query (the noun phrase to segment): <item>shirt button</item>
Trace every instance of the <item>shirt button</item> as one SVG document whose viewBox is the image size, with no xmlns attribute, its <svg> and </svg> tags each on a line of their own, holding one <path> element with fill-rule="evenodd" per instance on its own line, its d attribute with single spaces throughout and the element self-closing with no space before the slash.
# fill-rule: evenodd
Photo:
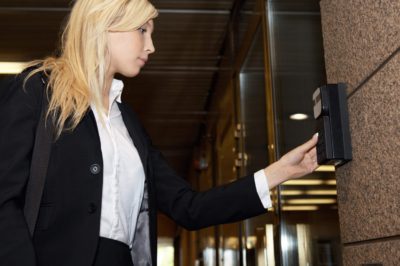
<svg viewBox="0 0 400 266">
<path fill-rule="evenodd" d="M 90 172 L 93 174 L 99 174 L 101 170 L 101 168 L 99 164 L 92 164 L 90 167 Z"/>
<path fill-rule="evenodd" d="M 88 207 L 88 213 L 92 214 L 96 212 L 97 208 L 96 204 L 92 203 L 90 203 Z"/>
</svg>

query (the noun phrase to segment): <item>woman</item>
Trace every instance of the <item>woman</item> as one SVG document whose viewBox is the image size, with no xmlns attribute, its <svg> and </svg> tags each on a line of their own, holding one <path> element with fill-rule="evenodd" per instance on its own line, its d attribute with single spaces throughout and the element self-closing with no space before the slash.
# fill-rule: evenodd
<svg viewBox="0 0 400 266">
<path fill-rule="evenodd" d="M 310 173 L 317 167 L 315 146 L 317 141 L 316 136 L 266 168 L 230 184 L 201 193 L 193 191 L 186 182 L 175 174 L 158 151 L 154 148 L 131 110 L 120 101 L 123 83 L 113 78 L 117 72 L 127 77 L 136 77 L 154 50 L 151 35 L 154 27 L 153 20 L 157 15 L 155 8 L 146 0 L 76 0 L 63 35 L 61 56 L 31 63 L 38 66 L 26 70 L 15 78 L 6 101 L 0 111 L 0 151 L 0 265 L 52 266 L 57 265 L 89 266 L 110 265 L 122 266 L 133 265 L 156 265 L 156 215 L 157 209 L 165 213 L 185 228 L 196 229 L 216 224 L 232 222 L 264 213 L 270 205 L 268 190 L 284 181 Z M 39 118 L 43 93 L 48 93 L 49 103 L 48 117 L 52 119 L 56 133 L 55 141 L 52 145 L 45 185 L 34 235 L 30 237 L 22 212 L 25 186 L 28 178 L 35 132 Z M 43 89 L 42 76 L 46 78 L 47 90 Z"/>
</svg>

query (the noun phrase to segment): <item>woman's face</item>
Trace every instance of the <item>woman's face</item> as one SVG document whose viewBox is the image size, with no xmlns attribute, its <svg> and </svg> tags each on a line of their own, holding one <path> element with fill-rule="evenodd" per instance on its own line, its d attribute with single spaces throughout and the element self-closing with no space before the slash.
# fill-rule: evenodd
<svg viewBox="0 0 400 266">
<path fill-rule="evenodd" d="M 113 74 L 118 73 L 128 77 L 133 77 L 139 74 L 140 70 L 146 63 L 150 54 L 155 52 L 155 50 L 151 36 L 154 28 L 153 20 L 150 20 L 137 30 L 124 32 L 108 32 L 108 46 L 110 57 L 110 67 L 108 73 Z"/>
</svg>

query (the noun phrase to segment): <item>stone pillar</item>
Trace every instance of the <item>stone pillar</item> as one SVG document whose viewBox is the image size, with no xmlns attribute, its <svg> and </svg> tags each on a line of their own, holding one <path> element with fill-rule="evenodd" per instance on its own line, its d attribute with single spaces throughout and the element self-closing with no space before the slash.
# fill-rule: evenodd
<svg viewBox="0 0 400 266">
<path fill-rule="evenodd" d="M 347 266 L 364 265 L 400 265 L 400 51 L 400 0 L 320 0 L 327 78 L 329 83 L 346 82 L 348 87 L 349 116 L 353 150 L 353 161 L 337 170 L 338 203 L 343 251 L 343 264 Z"/>
</svg>

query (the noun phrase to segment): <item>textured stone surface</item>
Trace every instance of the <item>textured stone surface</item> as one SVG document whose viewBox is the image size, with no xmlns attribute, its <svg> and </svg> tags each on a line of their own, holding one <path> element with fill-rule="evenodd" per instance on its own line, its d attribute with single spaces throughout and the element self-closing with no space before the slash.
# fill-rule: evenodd
<svg viewBox="0 0 400 266">
<path fill-rule="evenodd" d="M 325 60 L 328 83 L 345 82 L 349 84 L 348 92 L 350 92 L 363 80 L 369 75 L 391 54 L 400 46 L 400 0 L 322 0 L 320 3 L 321 9 L 322 25 L 324 42 Z"/>
<path fill-rule="evenodd" d="M 345 165 L 337 170 L 338 201 L 342 240 L 344 243 L 400 235 L 400 52 L 375 75 L 348 100 L 353 153 L 353 161 Z"/>
<path fill-rule="evenodd" d="M 398 266 L 400 263 L 400 239 L 396 239 L 398 240 L 379 242 L 381 243 L 373 243 L 363 244 L 355 246 L 350 246 L 344 247 L 343 252 L 343 258 L 344 266 L 353 266 L 375 264 L 381 264 L 384 266 Z"/>
</svg>

